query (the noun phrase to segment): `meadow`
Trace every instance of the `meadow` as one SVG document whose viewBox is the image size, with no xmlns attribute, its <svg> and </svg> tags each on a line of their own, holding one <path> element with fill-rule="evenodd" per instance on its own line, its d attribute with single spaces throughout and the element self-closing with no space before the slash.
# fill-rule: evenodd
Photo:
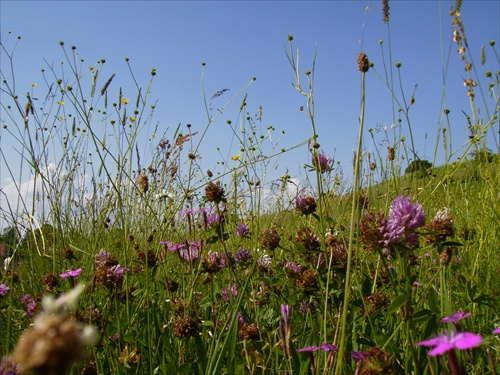
<svg viewBox="0 0 500 375">
<path fill-rule="evenodd" d="M 270 162 L 290 149 L 266 147 L 274 128 L 262 129 L 244 101 L 247 85 L 233 95 L 222 90 L 212 95 L 203 91 L 208 116 L 205 131 L 194 132 L 189 123 L 147 139 L 140 134 L 154 122 L 155 102 L 149 97 L 157 70 L 153 69 L 146 83 L 138 83 L 129 64 L 136 91 L 123 91 L 103 59 L 90 67 L 78 54 L 77 48 L 60 42 L 64 63 L 62 72 L 49 67 L 42 72 L 48 95 L 35 103 L 28 87 L 17 91 L 11 71 L 2 71 L 2 127 L 0 137 L 3 172 L 15 182 L 20 195 L 0 208 L 4 226 L 0 241 L 1 268 L 0 273 L 0 374 L 420 374 L 497 374 L 500 367 L 500 236 L 500 157 L 487 146 L 498 128 L 500 72 L 485 71 L 471 62 L 458 1 L 449 21 L 454 31 L 453 57 L 464 62 L 464 94 L 470 98 L 469 141 L 454 148 L 446 126 L 437 131 L 436 148 L 443 147 L 447 162 L 439 166 L 417 157 L 411 134 L 411 108 L 416 99 L 400 91 L 387 72 L 404 69 L 399 63 L 378 67 L 362 51 L 352 66 L 359 71 L 360 93 L 359 128 L 351 182 L 346 180 L 332 157 L 324 153 L 316 129 L 314 106 L 314 70 L 301 72 L 293 36 L 284 41 L 297 95 L 302 95 L 311 130 L 297 147 L 308 147 L 310 158 L 302 161 L 308 179 L 290 196 L 291 178 L 283 165 L 280 185 L 268 183 Z M 364 121 L 366 75 L 378 76 L 392 94 L 398 123 L 407 128 L 409 137 L 401 137 L 397 129 L 388 129 L 384 143 Z M 239 142 L 241 152 L 221 162 L 218 173 L 201 168 L 199 150 L 207 130 L 224 109 L 233 109 L 239 119 L 226 125 Z M 1 55 L 16 69 L 12 51 L 21 40 L 12 35 L 1 43 Z M 480 61 L 498 58 L 493 40 L 481 52 Z M 3 145 L 14 142 L 21 163 L 14 166 Z M 30 197 L 21 193 L 26 172 L 36 187 Z M 208 110 L 213 98 L 227 100 L 218 112 Z M 373 139 L 377 150 L 368 153 L 362 139 Z M 142 155 L 137 143 L 146 141 L 148 152 Z M 384 21 L 389 22 L 389 10 L 384 7 Z M 444 120 L 450 111 L 443 107 Z"/>
</svg>

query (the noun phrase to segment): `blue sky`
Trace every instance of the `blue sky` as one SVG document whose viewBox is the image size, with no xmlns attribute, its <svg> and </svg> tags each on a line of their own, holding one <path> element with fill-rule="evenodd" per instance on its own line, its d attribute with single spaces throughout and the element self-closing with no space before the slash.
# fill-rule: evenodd
<svg viewBox="0 0 500 375">
<path fill-rule="evenodd" d="M 162 129 L 175 129 L 178 124 L 192 124 L 192 130 L 202 133 L 207 123 L 201 88 L 201 63 L 205 61 L 205 87 L 208 97 L 225 87 L 231 89 L 213 102 L 214 111 L 255 76 L 257 80 L 247 89 L 247 111 L 254 115 L 262 105 L 262 129 L 272 126 L 276 129 L 273 141 L 284 131 L 278 149 L 291 147 L 311 137 L 310 120 L 298 109 L 305 104 L 305 98 L 293 89 L 294 76 L 285 54 L 288 34 L 294 35 L 294 48 L 300 49 L 300 72 L 311 69 L 315 45 L 317 49 L 315 80 L 315 121 L 322 150 L 340 162 L 347 177 L 351 174 L 351 162 L 356 143 L 360 102 L 360 76 L 356 63 L 357 55 L 362 49 L 383 75 L 381 40 L 386 60 L 389 56 L 389 30 L 382 20 L 381 1 L 80 1 L 4 1 L 0 3 L 1 39 L 6 40 L 8 30 L 22 37 L 16 50 L 15 63 L 18 90 L 23 96 L 33 82 L 42 82 L 40 69 L 47 67 L 46 62 L 57 64 L 64 59 L 59 42 L 64 41 L 66 46 L 75 45 L 80 56 L 90 65 L 102 58 L 106 59 L 103 77 L 116 73 L 113 89 L 130 87 L 130 78 L 123 58 L 128 57 L 140 84 L 146 86 L 151 68 L 158 70 L 150 97 L 158 102 L 154 121 Z M 452 38 L 450 10 L 454 1 L 390 1 L 390 35 L 393 63 L 401 61 L 402 86 L 408 101 L 417 84 L 416 101 L 410 112 L 417 152 L 420 158 L 433 159 L 437 129 L 444 106 L 451 110 L 453 147 L 457 148 L 468 139 L 467 125 L 462 110 L 470 115 L 471 107 L 463 83 L 466 74 Z M 498 1 L 463 1 L 462 16 L 471 53 L 484 86 L 486 69 L 497 73 L 500 68 L 488 43 L 495 38 L 498 54 L 500 29 L 499 22 L 500 6 Z M 239 151 L 238 143 L 233 143 L 225 121 L 237 122 L 242 95 L 212 124 L 200 149 L 204 169 L 222 170 L 215 164 Z M 372 70 L 367 75 L 367 86 L 365 122 L 366 129 L 393 125 L 393 117 L 390 92 Z M 301 165 L 310 162 L 310 155 L 305 145 L 282 156 L 276 170 L 277 177 L 287 170 L 294 178 L 304 173 Z M 486 47 L 487 59 L 485 66 L 479 65 L 481 45 Z M 364 150 L 374 152 L 370 138 L 365 134 Z M 442 164 L 444 153 L 440 145 L 435 163 Z M 445 104 L 443 104 L 443 70 L 446 74 Z M 490 136 L 489 147 L 497 151 L 496 141 Z M 409 135 L 403 122 L 402 134 Z M 383 134 L 379 133 L 375 135 L 381 142 Z M 484 104 L 478 102 L 484 115 Z M 0 178 L 5 185 L 5 174 Z"/>
</svg>

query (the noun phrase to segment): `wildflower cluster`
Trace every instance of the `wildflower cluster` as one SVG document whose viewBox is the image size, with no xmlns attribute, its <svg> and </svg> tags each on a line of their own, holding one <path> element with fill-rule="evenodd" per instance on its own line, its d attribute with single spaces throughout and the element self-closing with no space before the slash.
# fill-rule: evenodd
<svg viewBox="0 0 500 375">
<path fill-rule="evenodd" d="M 120 289 L 123 283 L 125 272 L 130 270 L 127 268 L 121 267 L 116 258 L 108 252 L 102 249 L 101 249 L 95 257 L 95 276 L 96 284 L 101 285 L 112 288 L 116 290 Z"/>
</svg>

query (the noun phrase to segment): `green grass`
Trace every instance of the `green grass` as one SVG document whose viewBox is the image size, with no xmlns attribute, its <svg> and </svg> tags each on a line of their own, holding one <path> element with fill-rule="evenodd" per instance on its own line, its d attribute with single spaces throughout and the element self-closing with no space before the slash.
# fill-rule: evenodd
<svg viewBox="0 0 500 375">
<path fill-rule="evenodd" d="M 4 85 L 3 120 L 0 142 L 13 141 L 20 156 L 20 168 L 9 163 L 9 155 L 1 154 L 6 174 L 20 185 L 25 173 L 37 182 L 37 191 L 1 208 L 2 219 L 7 225 L 0 239 L 3 260 L 11 259 L 0 272 L 0 283 L 10 289 L 0 300 L 0 350 L 5 357 L 14 351 L 20 336 L 33 324 L 32 308 L 40 314 L 42 295 L 67 293 L 78 283 L 86 284 L 78 309 L 66 317 L 98 328 L 99 342 L 86 350 L 86 358 L 72 365 L 71 373 L 127 374 L 215 374 L 307 373 L 362 374 L 392 373 L 399 374 L 496 373 L 500 359 L 498 335 L 490 333 L 499 325 L 500 266 L 499 262 L 500 183 L 498 154 L 490 162 L 466 157 L 486 148 L 487 139 L 498 119 L 498 78 L 491 87 L 491 118 L 471 117 L 472 139 L 455 150 L 444 140 L 448 162 L 429 171 L 402 175 L 402 170 L 415 158 L 405 138 L 394 132 L 392 141 L 372 154 L 363 153 L 363 142 L 377 136 L 363 129 L 364 94 L 361 104 L 359 146 L 353 184 L 346 183 L 337 164 L 330 170 L 315 168 L 320 156 L 314 119 L 314 70 L 301 75 L 290 35 L 287 53 L 296 82 L 295 89 L 304 96 L 312 130 L 297 147 L 309 147 L 304 190 L 298 193 L 312 196 L 317 206 L 304 216 L 295 207 L 295 196 L 288 196 L 290 176 L 284 175 L 280 186 L 273 186 L 272 202 L 266 192 L 270 172 L 279 166 L 276 157 L 291 150 L 267 145 L 272 128 L 260 133 L 257 120 L 247 115 L 245 90 L 253 79 L 223 105 L 237 114 L 236 124 L 228 123 L 240 145 L 240 153 L 232 159 L 222 156 L 218 173 L 202 171 L 197 152 L 206 132 L 217 117 L 208 110 L 205 130 L 196 135 L 188 124 L 158 135 L 152 119 L 155 107 L 148 98 L 157 71 L 152 70 L 143 90 L 129 65 L 135 92 L 116 90 L 114 74 L 105 75 L 104 59 L 87 71 L 72 50 L 63 46 L 65 78 L 53 70 L 43 73 L 49 88 L 53 82 L 57 88 L 40 109 L 32 106 L 31 95 L 19 97 L 8 80 Z M 392 201 L 402 194 L 423 205 L 427 225 L 418 227 L 419 244 L 408 247 L 401 243 L 383 246 L 377 242 L 381 224 L 373 218 L 389 217 Z M 451 370 L 448 356 L 428 356 L 428 348 L 414 345 L 455 327 L 439 320 L 458 311 L 470 312 L 472 316 L 460 321 L 460 329 L 482 335 L 481 346 L 455 353 L 464 368 Z M 385 67 L 384 74 L 375 74 L 385 80 L 403 121 L 411 131 L 409 106 L 391 82 L 392 68 Z M 453 222 L 444 238 L 431 223 L 436 213 L 447 208 Z M 296 349 L 325 344 L 336 344 L 338 350 L 305 352 Z M 118 264 L 126 269 L 123 280 L 112 279 L 109 268 Z M 351 359 L 351 350 L 370 354 L 360 364 Z M 103 265 L 95 260 L 102 249 L 113 259 Z M 248 236 L 236 236 L 237 227 L 244 222 L 250 229 Z M 81 275 L 64 279 L 58 275 L 82 267 Z M 2 54 L 11 60 L 7 41 L 2 41 Z M 290 305 L 289 323 L 282 314 L 282 305 Z M 195 252 L 191 261 L 180 254 L 188 248 Z M 32 306 L 26 303 L 26 294 L 32 297 Z M 243 249 L 247 250 L 248 259 L 242 260 Z M 210 225 L 215 214 L 220 220 Z M 205 212 L 185 213 L 203 208 Z"/>
</svg>

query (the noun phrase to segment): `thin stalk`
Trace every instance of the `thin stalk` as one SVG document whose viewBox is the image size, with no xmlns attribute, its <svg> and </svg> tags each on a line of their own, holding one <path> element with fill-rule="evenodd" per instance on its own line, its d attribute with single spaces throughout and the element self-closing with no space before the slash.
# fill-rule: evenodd
<svg viewBox="0 0 500 375">
<path fill-rule="evenodd" d="M 354 172 L 353 191 L 353 197 L 351 211 L 351 216 L 347 262 L 343 308 L 341 320 L 340 341 L 338 359 L 336 369 L 336 374 L 342 374 L 346 348 L 348 331 L 347 330 L 347 317 L 349 309 L 349 304 L 351 289 L 351 272 L 352 256 L 354 245 L 354 237 L 358 208 L 358 201 L 357 196 L 360 186 L 360 159 L 362 147 L 362 138 L 364 122 L 365 100 L 365 73 L 363 70 L 361 78 L 361 106 L 359 122 L 359 126 L 357 147 L 354 164 L 355 168 Z"/>
</svg>

